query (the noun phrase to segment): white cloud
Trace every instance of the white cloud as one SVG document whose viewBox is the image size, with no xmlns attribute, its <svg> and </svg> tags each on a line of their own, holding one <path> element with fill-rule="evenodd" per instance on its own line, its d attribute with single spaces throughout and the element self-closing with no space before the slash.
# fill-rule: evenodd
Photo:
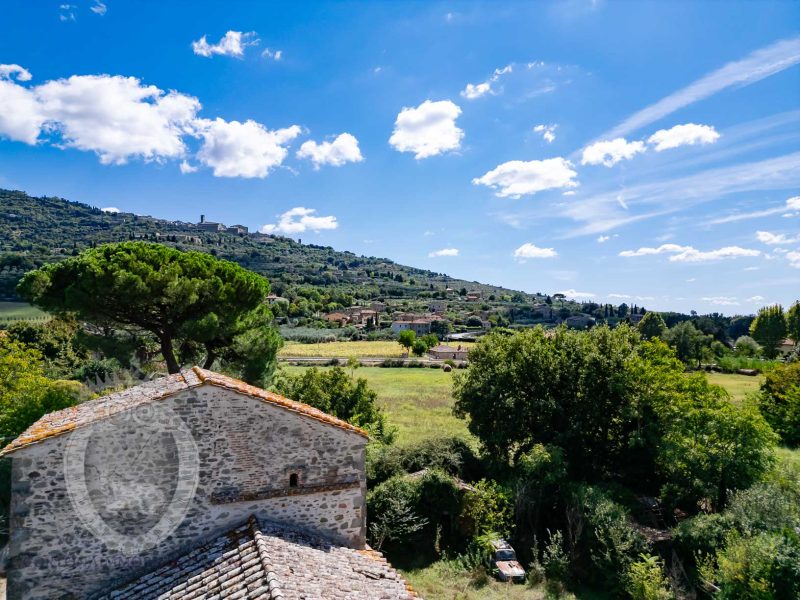
<svg viewBox="0 0 800 600">
<path fill-rule="evenodd" d="M 476 99 L 488 94 L 494 95 L 498 93 L 493 84 L 497 83 L 502 76 L 512 72 L 513 68 L 510 64 L 504 67 L 495 69 L 493 73 L 486 82 L 475 84 L 468 83 L 465 88 L 460 94 L 464 98 L 470 100 Z"/>
<path fill-rule="evenodd" d="M 617 299 L 629 299 L 633 298 L 630 295 L 626 294 L 613 293 L 609 293 L 607 296 L 608 298 Z"/>
<path fill-rule="evenodd" d="M 783 216 L 791 216 L 800 215 L 800 196 L 787 198 L 785 205 L 768 209 L 746 213 L 735 214 L 711 220 L 709 224 L 721 224 L 764 217 L 782 213 L 789 211 Z"/>
<path fill-rule="evenodd" d="M 199 168 L 196 166 L 192 165 L 185 160 L 180 163 L 179 167 L 181 174 L 190 174 L 196 172 Z"/>
<path fill-rule="evenodd" d="M 338 228 L 337 220 L 335 216 L 315 216 L 316 210 L 303 207 L 295 207 L 280 215 L 277 224 L 266 224 L 259 230 L 263 233 L 276 234 L 293 234 L 300 233 L 310 230 L 317 232 L 323 230 L 330 230 Z"/>
<path fill-rule="evenodd" d="M 440 154 L 447 151 L 458 149 L 464 134 L 463 130 L 457 127 L 455 121 L 462 112 L 459 106 L 449 100 L 436 101 L 426 100 L 416 108 L 410 107 L 404 107 L 398 115 L 396 119 L 394 130 L 389 140 L 390 145 L 400 152 L 414 152 L 416 160 Z"/>
<path fill-rule="evenodd" d="M 456 248 L 446 248 L 431 252 L 427 255 L 430 257 L 454 257 L 459 256 L 459 250 Z"/>
<path fill-rule="evenodd" d="M 69 4 L 59 4 L 59 17 L 60 21 L 64 22 L 69 21 L 76 21 L 75 15 L 73 11 L 78 6 Z"/>
<path fill-rule="evenodd" d="M 301 128 L 296 125 L 281 129 L 269 130 L 261 124 L 251 120 L 242 123 L 237 121 L 228 121 L 218 118 L 214 120 L 200 119 L 195 121 L 197 135 L 203 138 L 203 143 L 197 154 L 197 159 L 203 164 L 212 168 L 215 176 L 224 177 L 262 178 L 267 176 L 270 170 L 282 164 L 288 153 L 286 145 L 301 133 Z"/>
<path fill-rule="evenodd" d="M 558 256 L 558 255 L 554 248 L 544 248 L 538 247 L 534 244 L 530 243 L 525 243 L 514 251 L 514 257 L 519 259 L 542 258 L 552 258 Z"/>
<path fill-rule="evenodd" d="M 283 50 L 274 50 L 267 48 L 260 54 L 264 58 L 271 59 L 275 61 L 281 61 L 283 54 Z"/>
<path fill-rule="evenodd" d="M 119 213 L 120 209 L 116 207 L 105 207 L 100 209 L 102 210 L 100 211 L 107 213 Z"/>
<path fill-rule="evenodd" d="M 92 12 L 98 15 L 103 16 L 107 13 L 107 7 L 104 3 L 99 0 L 95 0 L 95 3 L 89 8 Z"/>
<path fill-rule="evenodd" d="M 670 254 L 669 261 L 674 262 L 703 262 L 726 259 L 733 259 L 743 257 L 754 257 L 761 256 L 761 251 L 743 248 L 736 246 L 731 246 L 709 251 L 700 251 L 691 246 L 682 246 L 675 244 L 664 244 L 658 247 L 643 247 L 636 250 L 621 251 L 618 256 L 625 257 L 636 257 L 661 254 Z"/>
<path fill-rule="evenodd" d="M 523 195 L 531 194 L 550 189 L 578 187 L 578 182 L 574 179 L 577 175 L 571 162 L 560 157 L 543 160 L 519 161 L 510 161 L 499 165 L 479 178 L 473 179 L 471 183 L 499 189 L 495 194 L 500 197 L 518 198 Z"/>
<path fill-rule="evenodd" d="M 570 290 L 565 290 L 557 292 L 571 298 L 592 298 L 596 296 L 596 294 L 588 292 L 581 292 L 574 289 L 568 289 Z"/>
<path fill-rule="evenodd" d="M 762 303 L 765 299 L 765 297 L 759 295 L 755 295 L 746 299 L 746 302 L 753 303 Z"/>
<path fill-rule="evenodd" d="M 599 141 L 583 149 L 581 165 L 595 165 L 602 164 L 607 167 L 611 167 L 622 160 L 626 160 L 630 159 L 638 153 L 646 152 L 644 142 L 638 141 L 629 142 L 620 137 L 609 141 Z"/>
<path fill-rule="evenodd" d="M 0 78 L 0 135 L 9 139 L 26 143 L 31 145 L 36 144 L 46 118 L 34 93 L 30 90 L 11 81 Z M 17 65 L 9 65 L 13 68 Z"/>
<path fill-rule="evenodd" d="M 604 243 L 610 240 L 610 239 L 614 239 L 619 237 L 619 234 L 612 234 L 608 235 L 601 235 L 596 239 L 597 243 Z"/>
<path fill-rule="evenodd" d="M 793 251 L 786 254 L 786 259 L 788 260 L 791 267 L 800 269 L 800 250 L 796 250 L 798 251 Z"/>
<path fill-rule="evenodd" d="M 756 234 L 758 241 L 768 245 L 785 245 L 800 242 L 800 236 L 790 237 L 785 234 L 777 234 L 765 231 L 757 231 Z"/>
<path fill-rule="evenodd" d="M 626 135 L 644 126 L 654 122 L 686 106 L 713 95 L 731 86 L 745 86 L 782 71 L 800 62 L 800 37 L 793 37 L 773 44 L 755 51 L 739 61 L 731 62 L 694 82 L 688 86 L 639 111 L 602 136 L 606 139 Z"/>
<path fill-rule="evenodd" d="M 8 80 L 16 78 L 19 81 L 30 81 L 32 78 L 32 74 L 26 69 L 16 64 L 0 64 L 0 80 Z"/>
<path fill-rule="evenodd" d="M 727 306 L 732 306 L 740 304 L 736 297 L 718 296 L 711 297 L 702 297 L 701 300 L 708 303 L 716 305 Z"/>
<path fill-rule="evenodd" d="M 196 55 L 207 57 L 213 57 L 214 55 L 240 57 L 244 56 L 244 49 L 248 46 L 257 45 L 259 41 L 256 36 L 255 32 L 228 31 L 219 41 L 217 44 L 209 44 L 207 40 L 207 36 L 204 35 L 198 40 L 191 43 L 193 51 Z"/>
<path fill-rule="evenodd" d="M 719 139 L 720 135 L 712 126 L 689 123 L 687 124 L 677 125 L 669 129 L 665 129 L 659 130 L 648 138 L 648 143 L 654 145 L 657 152 L 686 145 L 694 145 L 699 144 L 703 145 L 713 143 Z"/>
<path fill-rule="evenodd" d="M 134 155 L 149 161 L 184 156 L 185 148 L 182 138 L 201 105 L 196 98 L 172 91 L 166 94 L 158 87 L 142 85 L 139 79 L 131 77 L 99 75 L 95 76 L 77 76 L 50 81 L 31 90 L 36 100 L 35 108 L 29 105 L 25 109 L 35 111 L 36 115 L 47 123 L 44 131 L 61 135 L 59 145 L 97 153 L 102 164 L 123 164 Z"/>
<path fill-rule="evenodd" d="M 316 169 L 323 165 L 340 166 L 348 162 L 361 162 L 363 159 L 359 148 L 358 141 L 354 136 L 348 133 L 342 133 L 332 141 L 325 141 L 319 144 L 314 141 L 307 141 L 302 144 L 297 154 L 297 158 L 306 158 L 311 159 Z"/>
<path fill-rule="evenodd" d="M 555 124 L 546 125 L 544 124 L 539 124 L 534 127 L 533 130 L 536 133 L 541 133 L 543 138 L 546 142 L 551 143 L 556 139 L 555 132 L 557 125 Z"/>
</svg>

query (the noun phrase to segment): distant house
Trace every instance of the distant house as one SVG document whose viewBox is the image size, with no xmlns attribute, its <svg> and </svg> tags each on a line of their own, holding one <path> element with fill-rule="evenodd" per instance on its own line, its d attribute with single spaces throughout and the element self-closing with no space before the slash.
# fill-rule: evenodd
<svg viewBox="0 0 800 600">
<path fill-rule="evenodd" d="M 477 301 L 481 300 L 483 294 L 479 291 L 469 291 L 466 296 L 466 300 L 469 301 Z"/>
<path fill-rule="evenodd" d="M 642 320 L 644 315 L 640 314 L 632 314 L 630 315 L 629 316 L 629 320 L 632 325 L 636 325 L 637 324 Z"/>
<path fill-rule="evenodd" d="M 434 313 L 442 313 L 446 312 L 447 308 L 447 302 L 440 300 L 433 300 L 429 306 L 429 310 Z"/>
<path fill-rule="evenodd" d="M 465 361 L 468 357 L 468 350 L 460 345 L 457 347 L 446 345 L 438 345 L 431 348 L 428 353 L 431 358 L 443 360 L 449 360 Z"/>
<path fill-rule="evenodd" d="M 200 220 L 196 227 L 204 231 L 216 232 L 225 231 L 227 227 L 223 224 L 219 223 L 205 220 L 205 215 L 201 215 Z"/>
<path fill-rule="evenodd" d="M 595 324 L 595 319 L 591 316 L 584 314 L 579 315 L 574 315 L 569 317 L 564 321 L 567 327 L 574 329 L 587 329 Z"/>
<path fill-rule="evenodd" d="M 272 293 L 270 293 L 266 298 L 266 299 L 269 304 L 273 304 L 277 302 L 280 302 L 289 303 L 289 300 L 285 298 Z"/>
<path fill-rule="evenodd" d="M 331 323 L 337 323 L 341 326 L 346 325 L 349 321 L 349 316 L 343 313 L 339 312 L 329 313 L 330 314 L 325 315 L 325 320 Z"/>
<path fill-rule="evenodd" d="M 392 322 L 391 327 L 391 331 L 394 333 L 398 333 L 405 330 L 410 330 L 415 332 L 418 336 L 427 334 L 431 332 L 431 325 L 432 321 L 427 319 L 416 319 L 412 320 L 397 320 Z"/>
<path fill-rule="evenodd" d="M 248 227 L 241 225 L 236 225 L 230 226 L 226 228 L 227 233 L 240 234 L 247 234 L 249 230 L 248 231 Z"/>
</svg>

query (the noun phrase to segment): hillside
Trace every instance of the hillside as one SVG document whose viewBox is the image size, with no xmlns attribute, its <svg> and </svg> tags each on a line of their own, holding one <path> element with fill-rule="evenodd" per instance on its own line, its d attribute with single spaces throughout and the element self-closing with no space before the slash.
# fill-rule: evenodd
<svg viewBox="0 0 800 600">
<path fill-rule="evenodd" d="M 362 298 L 390 297 L 399 298 L 416 298 L 420 292 L 443 291 L 448 287 L 480 291 L 485 295 L 514 295 L 518 301 L 530 300 L 531 296 L 499 287 L 451 278 L 443 274 L 401 265 L 385 258 L 358 256 L 350 252 L 311 244 L 302 244 L 288 238 L 257 233 L 204 232 L 194 223 L 167 220 L 121 212 L 107 213 L 89 205 L 54 197 L 34 198 L 21 191 L 0 190 L 0 300 L 13 300 L 15 286 L 22 274 L 45 263 L 59 260 L 97 244 L 135 239 L 155 241 L 179 248 L 203 251 L 235 262 L 267 277 L 278 295 L 290 286 L 313 285 Z"/>
</svg>

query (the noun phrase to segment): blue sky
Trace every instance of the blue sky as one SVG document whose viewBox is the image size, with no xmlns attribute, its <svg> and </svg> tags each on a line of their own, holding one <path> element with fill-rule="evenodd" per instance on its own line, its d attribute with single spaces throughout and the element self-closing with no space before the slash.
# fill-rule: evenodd
<svg viewBox="0 0 800 600">
<path fill-rule="evenodd" d="M 663 310 L 750 313 L 766 302 L 790 303 L 800 295 L 800 8 L 797 2 L 434 2 L 326 3 L 49 1 L 4 3 L 0 58 L 0 186 L 166 218 L 196 221 L 201 213 L 213 220 L 244 225 L 479 281 L 606 302 L 629 302 Z"/>
</svg>

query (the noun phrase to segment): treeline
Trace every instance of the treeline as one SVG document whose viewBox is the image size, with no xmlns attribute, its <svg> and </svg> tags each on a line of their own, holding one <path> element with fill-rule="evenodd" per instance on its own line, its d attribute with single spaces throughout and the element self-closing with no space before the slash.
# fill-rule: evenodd
<svg viewBox="0 0 800 600">
<path fill-rule="evenodd" d="M 800 445 L 800 362 L 791 362 L 772 371 L 754 401 L 735 406 L 722 388 L 710 384 L 703 373 L 688 374 L 674 351 L 660 339 L 644 340 L 634 328 L 600 326 L 584 333 L 560 328 L 550 335 L 539 327 L 514 334 L 491 333 L 471 351 L 469 368 L 455 380 L 456 414 L 467 420 L 470 432 L 480 441 L 480 452 L 456 439 L 429 440 L 412 447 L 373 446 L 368 458 L 370 541 L 405 568 L 415 568 L 443 558 L 478 580 L 490 564 L 488 541 L 504 535 L 510 539 L 534 583 L 544 581 L 553 593 L 576 586 L 599 587 L 614 597 L 648 600 L 684 597 L 689 593 L 718 598 L 798 598 L 800 585 L 800 464 L 776 456 L 776 444 Z"/>
</svg>

